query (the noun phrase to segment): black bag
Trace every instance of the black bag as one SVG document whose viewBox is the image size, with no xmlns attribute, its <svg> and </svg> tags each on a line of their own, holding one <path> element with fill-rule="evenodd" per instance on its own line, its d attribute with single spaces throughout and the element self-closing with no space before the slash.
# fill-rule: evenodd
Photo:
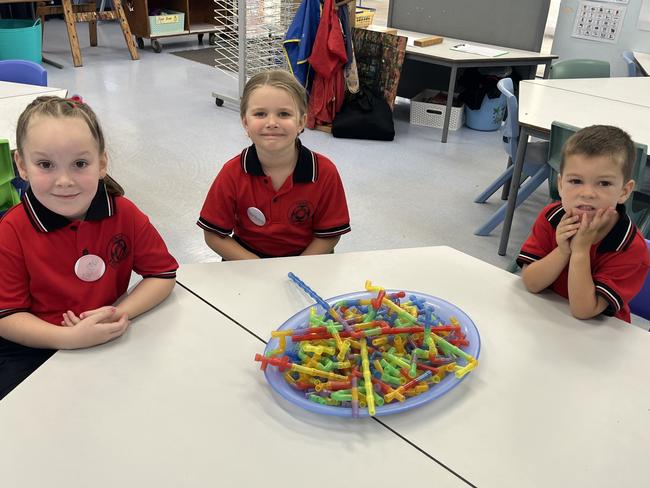
<svg viewBox="0 0 650 488">
<path fill-rule="evenodd" d="M 348 94 L 339 113 L 335 117 L 332 123 L 332 136 L 339 138 L 366 139 L 374 140 L 392 141 L 395 135 L 392 111 L 383 97 L 377 95 L 367 88 L 362 88 L 358 94 Z"/>
</svg>

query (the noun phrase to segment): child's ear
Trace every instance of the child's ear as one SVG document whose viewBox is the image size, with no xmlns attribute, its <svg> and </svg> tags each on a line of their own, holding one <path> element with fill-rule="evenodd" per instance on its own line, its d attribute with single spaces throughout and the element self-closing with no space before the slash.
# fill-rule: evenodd
<svg viewBox="0 0 650 488">
<path fill-rule="evenodd" d="M 307 116 L 308 115 L 304 114 L 303 115 L 299 117 L 298 124 L 298 133 L 300 134 L 305 131 L 304 130 L 306 125 L 307 117 Z"/>
<path fill-rule="evenodd" d="M 628 198 L 629 198 L 633 191 L 635 186 L 635 182 L 632 178 L 623 185 L 622 191 L 617 203 L 621 204 L 625 203 Z"/>
<path fill-rule="evenodd" d="M 100 179 L 105 177 L 107 173 L 108 159 L 108 155 L 106 151 L 104 151 L 104 152 L 100 157 Z"/>
<path fill-rule="evenodd" d="M 23 180 L 28 181 L 26 166 L 24 161 L 19 151 L 17 149 L 14 154 L 14 160 L 20 176 Z"/>
</svg>

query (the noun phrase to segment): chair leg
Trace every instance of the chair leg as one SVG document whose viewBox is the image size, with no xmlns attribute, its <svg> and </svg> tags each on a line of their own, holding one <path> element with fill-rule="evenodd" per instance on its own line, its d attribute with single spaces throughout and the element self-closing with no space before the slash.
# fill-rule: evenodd
<svg viewBox="0 0 650 488">
<path fill-rule="evenodd" d="M 95 19 L 94 21 L 90 21 L 88 22 L 89 26 L 89 30 L 90 46 L 97 46 L 97 22 Z"/>
<path fill-rule="evenodd" d="M 501 199 L 502 200 L 507 200 L 509 192 L 510 186 L 510 179 L 508 179 L 504 184 L 502 188 Z M 513 165 L 512 158 L 508 158 L 507 168 L 511 168 Z"/>
<path fill-rule="evenodd" d="M 509 165 L 505 171 L 478 196 L 474 200 L 475 203 L 483 203 L 501 187 L 505 188 L 508 186 L 514 169 L 513 165 Z M 539 166 L 535 165 L 523 164 L 520 186 L 529 178 L 534 176 L 539 170 Z"/>
<path fill-rule="evenodd" d="M 493 195 L 498 189 L 504 185 L 506 181 L 509 181 L 512 175 L 513 168 L 514 167 L 510 166 L 500 175 L 479 195 L 475 198 L 474 203 L 485 203 L 489 197 Z"/>
<path fill-rule="evenodd" d="M 548 177 L 549 171 L 548 166 L 544 166 L 537 171 L 519 190 L 516 203 L 516 207 L 520 206 Z M 505 218 L 507 207 L 507 203 L 504 203 L 488 220 L 488 221 L 477 229 L 474 233 L 474 235 L 483 236 L 489 235 Z"/>
</svg>

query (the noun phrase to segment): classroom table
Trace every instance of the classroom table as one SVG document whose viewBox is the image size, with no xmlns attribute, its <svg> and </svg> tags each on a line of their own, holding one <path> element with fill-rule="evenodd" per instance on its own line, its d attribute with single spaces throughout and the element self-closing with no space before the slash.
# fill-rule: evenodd
<svg viewBox="0 0 650 488">
<path fill-rule="evenodd" d="M 286 278 L 291 270 L 324 298 L 362 290 L 366 279 L 386 288 L 412 290 L 440 297 L 460 307 L 475 323 L 482 337 L 479 364 L 456 388 L 418 409 L 379 418 L 382 422 L 477 487 L 531 486 L 641 486 L 647 484 L 647 447 L 650 443 L 650 387 L 646 378 L 650 367 L 650 333 L 613 318 L 601 317 L 583 322 L 572 317 L 565 300 L 549 292 L 528 294 L 519 277 L 446 246 L 250 261 L 187 265 L 179 269 L 179 282 L 256 335 L 265 339 L 288 318 L 314 302 Z"/>
<path fill-rule="evenodd" d="M 458 69 L 463 68 L 488 67 L 525 66 L 531 66 L 531 77 L 535 75 L 534 67 L 541 64 L 545 65 L 545 77 L 547 77 L 551 61 L 557 58 L 557 55 L 534 52 L 456 39 L 445 37 L 441 43 L 425 47 L 418 47 L 414 45 L 414 41 L 421 38 L 430 37 L 430 35 L 416 32 L 397 29 L 397 35 L 408 37 L 406 52 L 406 58 L 437 65 L 449 67 L 451 71 L 449 79 L 448 94 L 454 94 Z M 490 57 L 454 50 L 450 48 L 463 43 L 505 51 L 508 53 L 495 57 Z M 448 96 L 445 114 L 441 142 L 445 143 L 447 139 L 452 106 L 453 96 Z"/>
<path fill-rule="evenodd" d="M 620 78 L 596 78 L 574 79 L 552 79 L 545 80 L 539 79 L 529 80 L 530 83 L 575 93 L 582 94 L 591 95 L 606 99 L 644 106 L 645 107 L 650 107 L 650 78 L 644 77 L 622 77 Z"/>
<path fill-rule="evenodd" d="M 16 149 L 15 133 L 16 129 L 16 124 L 20 115 L 29 103 L 39 96 L 44 95 L 58 96 L 63 97 L 67 96 L 67 90 L 59 88 L 1 81 L 0 82 L 0 112 L 2 115 L 0 118 L 0 138 L 9 140 L 11 150 Z"/>
<path fill-rule="evenodd" d="M 650 76 L 650 53 L 641 52 L 637 51 L 633 51 L 633 54 L 638 65 L 641 69 L 645 76 Z"/>
<path fill-rule="evenodd" d="M 154 487 L 158 488 L 253 487 L 278 487 L 309 483 L 334 486 L 400 486 L 409 480 L 425 481 L 439 487 L 459 488 L 469 485 L 372 418 L 354 421 L 319 416 L 299 409 L 272 394 L 253 356 L 264 349 L 264 344 L 178 285 L 165 303 L 134 321 L 123 337 L 107 344 L 83 350 L 60 351 L 0 402 L 0 470 L 3 486 L 26 488 L 58 487 L 75 488 Z"/>
<path fill-rule="evenodd" d="M 557 80 L 525 80 L 519 83 L 519 122 L 521 129 L 511 182 L 507 211 L 503 224 L 498 254 L 506 255 L 508 242 L 519 186 L 524 156 L 529 136 L 533 135 L 548 138 L 553 120 L 581 128 L 595 124 L 605 124 L 617 126 L 628 132 L 635 142 L 650 145 L 650 105 L 647 105 L 647 93 L 639 96 L 643 103 L 622 100 L 625 89 L 630 86 L 630 78 L 611 78 L 604 83 L 609 88 L 608 92 L 604 90 L 598 95 L 593 84 L 587 94 L 577 89 L 573 91 L 564 89 L 557 85 Z M 642 83 L 646 81 L 642 79 L 634 83 Z M 594 84 L 598 82 L 603 80 L 594 80 Z"/>
</svg>

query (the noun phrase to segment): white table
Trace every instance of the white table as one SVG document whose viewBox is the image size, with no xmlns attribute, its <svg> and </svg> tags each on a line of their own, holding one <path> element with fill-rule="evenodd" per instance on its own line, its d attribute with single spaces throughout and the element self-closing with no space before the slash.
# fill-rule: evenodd
<svg viewBox="0 0 650 488">
<path fill-rule="evenodd" d="M 577 79 L 529 80 L 530 83 L 558 89 L 580 94 L 590 95 L 611 100 L 650 107 L 650 78 L 646 77 L 623 77 L 619 78 L 595 78 Z"/>
<path fill-rule="evenodd" d="M 29 488 L 56 487 L 77 488 L 151 487 L 162 488 L 257 486 L 283 487 L 316 479 L 339 486 L 400 486 L 405 479 L 425 480 L 433 485 L 454 488 L 468 485 L 373 419 L 357 421 L 322 417 L 296 408 L 272 394 L 253 356 L 264 349 L 264 344 L 177 285 L 171 297 L 158 308 L 135 321 L 125 335 L 112 343 L 84 350 L 59 352 L 0 402 L 0 469 L 3 487 Z M 323 471 L 314 475 L 316 465 Z"/>
<path fill-rule="evenodd" d="M 9 140 L 11 150 L 16 149 L 15 134 L 17 120 L 27 105 L 39 96 L 46 95 L 65 97 L 68 94 L 66 89 L 0 81 L 0 115 L 0 138 Z"/>
<path fill-rule="evenodd" d="M 481 335 L 479 366 L 459 386 L 431 403 L 403 414 L 381 417 L 381 421 L 478 487 L 551 486 L 644 486 L 647 482 L 647 447 L 650 443 L 650 384 L 646 378 L 650 367 L 650 334 L 611 317 L 580 321 L 571 317 L 566 301 L 549 292 L 537 295 L 526 292 L 519 277 L 447 247 L 434 247 L 254 261 L 182 266 L 179 275 L 180 282 L 264 339 L 290 316 L 313 302 L 285 277 L 288 271 L 294 272 L 325 298 L 362 289 L 366 278 L 386 288 L 414 290 L 443 298 L 459 306 L 473 319 Z"/>
<path fill-rule="evenodd" d="M 556 80 L 525 80 L 519 83 L 519 121 L 521 129 L 512 177 L 507 210 L 503 225 L 498 253 L 502 255 L 506 254 L 509 235 L 515 208 L 519 185 L 515 183 L 520 181 L 523 160 L 529 135 L 548 135 L 553 121 L 559 121 L 577 127 L 584 127 L 595 124 L 605 124 L 617 126 L 627 131 L 635 142 L 650 145 L 650 105 L 629 102 L 608 98 L 610 92 L 604 92 L 600 95 L 567 90 L 555 85 Z M 629 82 L 630 78 L 612 78 L 607 83 L 610 88 L 618 88 L 617 93 L 623 93 Z M 643 99 L 647 101 L 647 93 Z"/>
<path fill-rule="evenodd" d="M 427 34 L 397 29 L 397 35 L 408 37 L 406 52 L 406 58 L 449 67 L 451 71 L 449 80 L 448 93 L 453 95 L 448 97 L 441 142 L 447 142 L 448 130 L 457 72 L 458 68 L 485 67 L 525 66 L 535 67 L 540 64 L 545 64 L 545 77 L 552 60 L 557 58 L 557 55 L 540 53 L 449 38 L 444 38 L 442 43 L 425 47 L 416 47 L 413 40 L 431 36 Z M 497 57 L 489 57 L 452 50 L 452 46 L 463 43 L 509 51 L 505 54 Z M 531 70 L 532 76 L 534 76 L 534 70 Z"/>
<path fill-rule="evenodd" d="M 650 53 L 641 52 L 637 51 L 632 51 L 636 61 L 643 71 L 646 76 L 650 76 Z"/>
</svg>

